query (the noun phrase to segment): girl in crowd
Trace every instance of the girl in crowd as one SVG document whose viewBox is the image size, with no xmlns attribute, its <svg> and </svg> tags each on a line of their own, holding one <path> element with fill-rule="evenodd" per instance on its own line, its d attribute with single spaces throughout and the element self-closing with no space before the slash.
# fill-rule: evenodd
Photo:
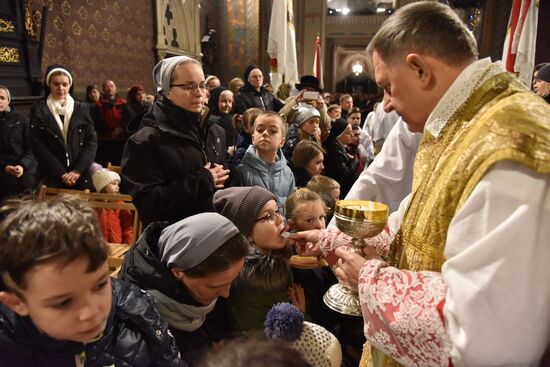
<svg viewBox="0 0 550 367">
<path fill-rule="evenodd" d="M 248 148 L 252 143 L 252 138 L 251 134 L 253 129 L 255 119 L 258 117 L 262 110 L 258 108 L 250 108 L 243 113 L 242 118 L 242 128 L 237 137 L 236 140 L 235 152 L 231 164 L 232 167 L 236 167 L 240 164 L 242 159 Z"/>
<path fill-rule="evenodd" d="M 341 116 L 342 110 L 340 105 L 336 104 L 332 104 L 327 108 L 327 112 L 332 122 L 340 118 Z"/>
<path fill-rule="evenodd" d="M 301 284 L 305 291 L 305 295 L 307 308 L 306 311 L 315 323 L 328 327 L 333 327 L 335 320 L 334 313 L 329 310 L 325 305 L 322 299 L 324 294 L 332 284 L 336 284 L 336 279 L 328 267 L 314 269 L 304 269 L 292 268 L 294 279 L 296 283 Z M 307 188 L 300 188 L 290 195 L 286 203 L 286 210 L 288 221 L 289 231 L 302 231 L 316 229 L 326 229 L 326 217 L 327 208 L 319 195 Z"/>
<path fill-rule="evenodd" d="M 28 122 L 26 118 L 10 109 L 9 105 L 11 98 L 8 87 L 0 86 L 0 202 L 11 196 L 25 191 L 31 188 L 34 184 L 36 166 L 36 162 L 32 153 L 28 129 Z"/>
<path fill-rule="evenodd" d="M 258 186 L 250 187 L 235 187 L 217 191 L 214 196 L 214 203 L 217 212 L 230 219 L 239 229 L 242 234 L 247 237 L 250 244 L 249 252 L 243 268 L 233 285 L 227 304 L 228 317 L 233 330 L 243 332 L 254 332 L 262 329 L 266 314 L 270 307 L 279 302 L 292 302 L 305 313 L 305 301 L 302 288 L 293 284 L 292 275 L 287 258 L 276 253 L 286 248 L 286 241 L 283 235 L 285 227 L 284 218 L 281 214 L 275 196 L 267 190 Z"/>
<path fill-rule="evenodd" d="M 134 241 L 133 216 L 131 211 L 126 209 L 106 208 L 97 208 L 96 210 L 103 235 L 106 241 L 110 243 L 115 243 L 132 244 Z M 119 194 L 120 177 L 118 173 L 103 168 L 99 165 L 94 163 L 92 178 L 93 183 L 97 193 L 114 194 Z"/>
<path fill-rule="evenodd" d="M 73 83 L 73 76 L 65 66 L 59 65 L 51 65 L 46 69 L 45 82 L 45 98 L 39 101 L 32 107 L 30 117 L 30 132 L 33 151 L 38 163 L 37 180 L 43 182 L 47 186 L 76 189 L 93 189 L 89 169 L 95 157 L 97 146 L 97 139 L 88 104 L 73 100 L 71 94 Z"/>
<path fill-rule="evenodd" d="M 312 177 L 321 174 L 324 168 L 323 164 L 325 151 L 319 143 L 308 140 L 303 140 L 298 143 L 295 148 L 292 155 L 291 166 L 295 179 L 296 187 L 305 187 Z"/>
<path fill-rule="evenodd" d="M 101 97 L 101 93 L 99 88 L 96 84 L 91 84 L 86 87 L 86 102 L 93 105 L 97 104 Z"/>
<path fill-rule="evenodd" d="M 155 222 L 149 225 L 137 242 L 126 255 L 118 277 L 134 283 L 151 294 L 155 299 L 159 312 L 168 325 L 185 360 L 189 362 L 194 360 L 224 334 L 224 320 L 217 302 L 219 297 L 228 298 L 231 284 L 242 268 L 248 249 L 248 242 L 240 233 L 238 228 L 226 218 L 216 213 L 202 213 L 187 218 L 168 226 L 167 222 Z"/>
<path fill-rule="evenodd" d="M 321 137 L 319 128 L 320 118 L 320 113 L 316 108 L 308 104 L 300 103 L 297 107 L 296 111 L 293 116 L 292 123 L 289 127 L 286 137 L 285 144 L 282 149 L 287 160 L 291 160 L 293 151 L 297 143 L 304 140 L 309 140 L 319 142 Z"/>
<path fill-rule="evenodd" d="M 330 134 L 324 144 L 326 152 L 324 164 L 325 166 L 325 175 L 338 181 L 341 186 L 341 195 L 345 197 L 358 176 L 358 161 L 346 151 L 346 146 L 350 144 L 353 136 L 351 125 L 346 121 L 340 119 L 333 122 Z"/>
<path fill-rule="evenodd" d="M 319 194 L 325 205 L 327 209 L 327 214 L 326 223 L 330 222 L 332 216 L 335 209 L 335 205 L 336 201 L 340 199 L 340 184 L 335 180 L 329 177 L 322 175 L 318 175 L 312 177 L 309 181 L 306 187 L 316 193 Z"/>
<path fill-rule="evenodd" d="M 222 127 L 225 133 L 225 139 L 227 146 L 231 146 L 235 145 L 235 135 L 232 116 L 230 113 L 233 105 L 233 93 L 224 87 L 217 87 L 210 90 L 210 98 L 208 103 L 208 107 L 210 111 L 210 122 L 215 123 Z"/>
<path fill-rule="evenodd" d="M 151 104 L 145 100 L 145 94 L 144 87 L 140 84 L 133 84 L 129 89 L 127 95 L 127 104 L 122 105 L 122 114 L 125 128 L 126 130 L 132 119 L 137 118 L 141 119 L 142 115 L 151 107 Z"/>
</svg>

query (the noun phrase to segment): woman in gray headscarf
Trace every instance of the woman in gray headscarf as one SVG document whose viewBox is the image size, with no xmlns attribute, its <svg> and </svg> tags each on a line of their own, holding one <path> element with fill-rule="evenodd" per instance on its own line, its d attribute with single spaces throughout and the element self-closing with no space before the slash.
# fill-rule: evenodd
<svg viewBox="0 0 550 367">
<path fill-rule="evenodd" d="M 223 336 L 225 329 L 223 305 L 217 303 L 219 297 L 227 298 L 232 283 L 242 269 L 249 245 L 245 237 L 241 235 L 238 228 L 228 219 L 216 213 L 203 213 L 189 217 L 171 225 L 165 222 L 155 222 L 148 226 L 138 241 L 126 255 L 118 278 L 130 281 L 151 294 L 155 298 L 158 311 L 167 322 L 185 361 L 191 362 L 202 351 Z"/>
<path fill-rule="evenodd" d="M 160 220 L 168 221 L 172 223 L 197 213 L 213 211 L 212 198 L 215 189 L 223 186 L 228 177 L 229 171 L 209 159 L 207 140 L 209 126 L 205 124 L 207 111 L 204 107 L 207 89 L 203 71 L 199 62 L 187 56 L 177 56 L 159 61 L 153 71 L 153 78 L 160 98 L 144 116 L 139 130 L 127 140 L 122 159 L 122 188 L 133 196 L 140 218 L 145 226 L 153 221 Z"/>
</svg>

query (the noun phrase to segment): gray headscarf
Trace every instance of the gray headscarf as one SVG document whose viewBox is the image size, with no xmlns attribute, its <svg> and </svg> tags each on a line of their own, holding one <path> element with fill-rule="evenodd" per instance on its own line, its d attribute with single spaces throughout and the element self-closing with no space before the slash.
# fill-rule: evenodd
<svg viewBox="0 0 550 367">
<path fill-rule="evenodd" d="M 240 233 L 238 228 L 227 218 L 217 213 L 202 213 L 184 219 L 165 228 L 161 233 L 158 244 L 161 256 L 161 261 L 169 267 L 174 267 L 183 270 L 187 270 L 198 265 L 224 244 L 229 239 Z"/>
<path fill-rule="evenodd" d="M 190 57 L 186 56 L 176 56 L 164 59 L 163 59 L 154 67 L 153 72 L 153 78 L 157 91 L 166 93 L 170 88 L 170 79 L 173 71 L 176 66 L 184 62 L 189 61 L 196 63 L 200 65 L 198 61 Z"/>
</svg>

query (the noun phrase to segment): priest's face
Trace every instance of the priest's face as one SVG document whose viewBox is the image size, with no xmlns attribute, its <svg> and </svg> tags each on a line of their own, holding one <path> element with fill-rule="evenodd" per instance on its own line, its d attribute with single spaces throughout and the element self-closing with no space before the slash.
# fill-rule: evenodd
<svg viewBox="0 0 550 367">
<path fill-rule="evenodd" d="M 384 105 L 390 105 L 403 119 L 406 123 L 409 130 L 413 132 L 423 132 L 426 121 L 433 108 L 425 90 L 423 89 L 415 69 L 410 66 L 405 60 L 400 60 L 396 61 L 391 64 L 386 63 L 375 50 L 373 53 L 373 62 L 377 84 L 384 89 L 385 97 L 388 101 Z"/>
</svg>

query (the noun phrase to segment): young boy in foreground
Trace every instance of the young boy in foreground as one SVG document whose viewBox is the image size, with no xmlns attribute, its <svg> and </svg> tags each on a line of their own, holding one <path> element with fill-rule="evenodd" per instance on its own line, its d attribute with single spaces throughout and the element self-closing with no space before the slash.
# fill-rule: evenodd
<svg viewBox="0 0 550 367">
<path fill-rule="evenodd" d="M 160 317 L 150 296 L 133 285 L 109 277 L 108 247 L 103 238 L 94 211 L 76 198 L 62 196 L 52 200 L 42 201 L 21 200 L 8 202 L 0 211 L 0 362 L 0 366 L 181 366 L 186 366 L 180 359 L 172 336 L 168 333 L 166 324 Z"/>
</svg>

